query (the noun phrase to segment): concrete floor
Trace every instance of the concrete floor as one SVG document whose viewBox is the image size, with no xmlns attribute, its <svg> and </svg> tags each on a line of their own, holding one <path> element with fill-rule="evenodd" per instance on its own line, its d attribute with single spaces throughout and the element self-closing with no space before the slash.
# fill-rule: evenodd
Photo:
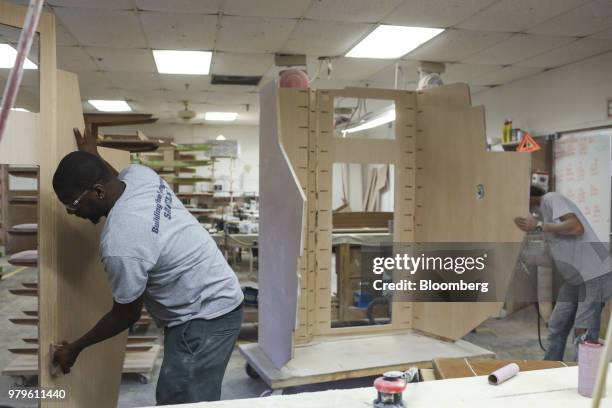
<svg viewBox="0 0 612 408">
<path fill-rule="evenodd" d="M 473 332 L 465 336 L 465 340 L 494 351 L 501 358 L 541 359 L 544 355 L 538 344 L 536 326 L 536 316 L 534 307 L 528 307 L 502 319 L 493 318 L 488 320 Z M 6 350 L 10 347 L 22 346 L 21 337 L 36 337 L 37 333 L 34 327 L 19 326 L 8 323 L 8 318 L 19 314 L 20 310 L 31 310 L 37 307 L 34 298 L 15 296 L 8 293 L 8 289 L 20 287 L 22 282 L 32 282 L 37 280 L 37 270 L 29 268 L 0 282 L 0 370 L 12 359 L 12 355 Z M 262 381 L 249 378 L 245 372 L 245 362 L 238 352 L 234 351 L 227 369 L 223 385 L 222 399 L 234 399 L 258 396 L 268 388 Z M 136 375 L 123 375 L 118 406 L 122 408 L 149 406 L 155 405 L 155 387 L 161 358 L 156 365 L 153 375 L 149 383 L 142 385 Z M 342 382 L 338 382 L 306 387 L 297 387 L 286 391 L 290 393 L 319 390 L 326 388 L 346 388 L 371 385 L 372 378 Z M 7 398 L 7 390 L 15 386 L 14 379 L 6 376 L 0 376 L 0 405 L 29 408 L 36 405 L 15 404 Z M 574 356 L 569 345 L 567 358 L 571 360 Z M 149 334 L 159 334 L 155 328 L 149 328 Z M 542 337 L 546 337 L 546 328 L 542 324 Z M 15 268 L 5 266 L 5 271 L 10 270 Z"/>
</svg>

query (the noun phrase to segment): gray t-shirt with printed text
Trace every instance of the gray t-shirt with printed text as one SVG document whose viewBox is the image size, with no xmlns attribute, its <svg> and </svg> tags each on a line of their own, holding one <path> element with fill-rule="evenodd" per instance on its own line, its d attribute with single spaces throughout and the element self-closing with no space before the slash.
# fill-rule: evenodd
<svg viewBox="0 0 612 408">
<path fill-rule="evenodd" d="M 210 235 L 187 210 L 164 180 L 151 169 L 138 165 L 130 165 L 118 175 L 125 184 L 126 188 L 109 213 L 101 235 L 100 254 L 115 301 L 123 304 L 131 302 L 143 294 L 144 304 L 159 326 L 171 327 L 195 318 L 212 319 L 228 313 L 242 303 L 243 295 L 237 278 Z"/>
<path fill-rule="evenodd" d="M 540 206 L 540 211 L 544 223 L 561 223 L 561 217 L 571 213 L 575 214 L 583 226 L 584 232 L 581 236 L 556 234 L 550 233 L 545 234 L 555 266 L 567 282 L 573 285 L 578 285 L 589 280 L 602 276 L 612 270 L 612 262 L 607 245 L 601 242 L 586 218 L 574 202 L 559 193 L 551 192 L 543 195 Z"/>
</svg>

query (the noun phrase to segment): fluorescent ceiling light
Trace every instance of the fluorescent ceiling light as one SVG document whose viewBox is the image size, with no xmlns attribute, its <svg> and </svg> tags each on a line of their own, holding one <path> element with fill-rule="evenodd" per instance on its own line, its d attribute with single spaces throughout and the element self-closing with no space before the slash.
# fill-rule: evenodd
<svg viewBox="0 0 612 408">
<path fill-rule="evenodd" d="M 222 141 L 226 140 L 225 136 L 221 134 L 217 136 L 216 139 L 217 140 Z"/>
<path fill-rule="evenodd" d="M 342 137 L 346 137 L 346 134 L 348 134 L 366 130 L 380 126 L 394 121 L 396 118 L 395 107 L 386 111 L 374 117 L 370 120 L 365 121 L 365 122 L 358 125 L 341 131 Z"/>
<path fill-rule="evenodd" d="M 122 100 L 87 100 L 96 110 L 104 112 L 127 112 L 132 111 L 131 107 L 127 103 L 126 101 Z"/>
<path fill-rule="evenodd" d="M 30 112 L 30 111 L 24 108 L 13 108 L 10 110 L 14 111 L 23 112 Z"/>
<path fill-rule="evenodd" d="M 153 50 L 153 54 L 158 72 L 162 74 L 175 74 L 198 75 L 208 75 L 210 70 L 212 52 L 206 51 L 187 51 L 165 50 Z"/>
<path fill-rule="evenodd" d="M 346 57 L 360 58 L 398 59 L 441 33 L 444 29 L 435 28 L 413 27 L 385 25 L 380 25 L 346 54 Z"/>
<path fill-rule="evenodd" d="M 17 54 L 16 49 L 11 46 L 7 44 L 0 44 L 0 68 L 10 69 L 14 66 Z M 38 68 L 37 65 L 27 58 L 26 58 L 24 62 L 24 70 L 34 70 Z"/>
<path fill-rule="evenodd" d="M 208 121 L 233 121 L 237 118 L 238 114 L 235 112 L 206 112 L 205 115 L 205 120 Z"/>
</svg>

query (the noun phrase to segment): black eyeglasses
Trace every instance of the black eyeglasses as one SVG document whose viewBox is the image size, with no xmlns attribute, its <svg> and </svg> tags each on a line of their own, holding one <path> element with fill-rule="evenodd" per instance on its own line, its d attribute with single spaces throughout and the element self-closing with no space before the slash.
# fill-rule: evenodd
<svg viewBox="0 0 612 408">
<path fill-rule="evenodd" d="M 91 191 L 91 189 L 87 189 L 75 200 L 71 203 L 69 204 L 65 204 L 65 206 L 68 210 L 73 211 L 73 212 L 77 210 L 81 201 L 85 196 L 87 193 Z"/>
</svg>

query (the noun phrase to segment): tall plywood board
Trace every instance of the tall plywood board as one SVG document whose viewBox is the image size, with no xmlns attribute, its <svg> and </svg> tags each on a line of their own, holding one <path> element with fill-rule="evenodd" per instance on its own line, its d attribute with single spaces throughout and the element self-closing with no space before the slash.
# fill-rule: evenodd
<svg viewBox="0 0 612 408">
<path fill-rule="evenodd" d="M 418 96 L 417 129 L 417 206 L 415 214 L 415 239 L 419 242 L 477 242 L 520 243 L 524 235 L 513 223 L 513 217 L 527 215 L 530 175 L 530 154 L 510 152 L 487 152 L 485 142 L 484 108 L 469 106 L 469 90 L 465 85 L 436 88 L 431 95 L 427 91 Z M 414 328 L 450 339 L 458 339 L 489 317 L 500 311 L 501 302 L 465 303 L 414 303 Z M 497 283 L 503 286 L 508 284 L 518 255 L 518 246 L 506 245 L 500 257 L 504 262 L 496 266 L 495 273 L 504 278 Z M 477 195 L 479 183 L 484 186 L 485 198 L 481 201 Z"/>
<path fill-rule="evenodd" d="M 271 82 L 260 91 L 260 180 L 260 209 L 259 274 L 259 345 L 275 366 L 280 368 L 292 358 L 293 341 L 298 305 L 300 259 L 303 249 L 303 224 L 306 196 L 302 188 L 281 142 L 279 114 L 278 90 L 275 82 Z"/>
<path fill-rule="evenodd" d="M 57 235 L 57 268 L 52 277 L 46 277 L 46 285 L 39 285 L 40 301 L 40 315 L 48 317 L 50 325 L 40 330 L 40 345 L 64 340 L 73 341 L 91 329 L 112 307 L 112 297 L 99 256 L 99 240 L 102 224 L 95 226 L 87 221 L 68 215 L 62 205 L 56 205 Z M 58 378 L 49 377 L 49 360 L 46 348 L 41 346 L 41 384 L 46 387 L 70 390 L 70 397 L 64 406 L 69 407 L 96 406 L 103 407 L 114 406 L 117 401 L 127 335 L 127 331 L 122 334 L 83 351 L 69 375 Z M 74 74 L 58 71 L 57 79 L 59 96 L 62 102 L 58 104 L 57 129 L 57 160 L 77 149 L 72 131 L 74 127 L 84 128 L 84 124 L 77 78 Z M 120 170 L 129 164 L 129 152 L 109 149 L 100 149 L 100 153 L 111 165 Z M 97 401 L 93 406 L 90 401 Z"/>
<path fill-rule="evenodd" d="M 76 147 L 71 128 L 84 125 L 76 76 L 56 70 L 55 20 L 52 14 L 43 13 L 38 28 L 40 39 L 40 113 L 11 113 L 6 133 L 0 143 L 0 163 L 39 166 L 39 247 L 38 258 L 39 280 L 39 340 L 41 345 L 39 359 L 39 382 L 41 387 L 68 390 L 69 400 L 51 404 L 42 401 L 41 407 L 107 407 L 116 406 L 125 338 L 120 336 L 83 352 L 71 374 L 58 379 L 50 377 L 48 347 L 51 342 L 71 341 L 85 332 L 111 307 L 111 297 L 98 257 L 99 227 L 95 228 L 81 220 L 69 218 L 52 190 L 52 176 L 61 158 Z M 20 27 L 23 23 L 27 9 L 0 0 L 0 23 Z M 127 153 L 104 151 L 103 156 L 120 169 L 130 161 Z"/>
</svg>

